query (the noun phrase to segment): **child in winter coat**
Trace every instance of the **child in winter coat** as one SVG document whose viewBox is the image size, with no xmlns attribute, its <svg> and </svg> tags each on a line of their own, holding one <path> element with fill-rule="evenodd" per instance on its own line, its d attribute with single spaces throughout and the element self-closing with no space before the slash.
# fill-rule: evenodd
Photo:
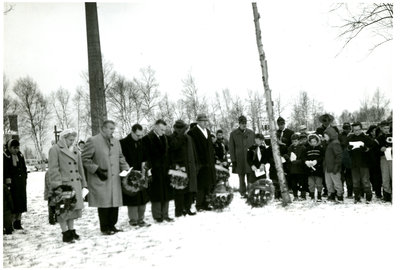
<svg viewBox="0 0 400 270">
<path fill-rule="evenodd" d="M 256 134 L 255 137 L 255 144 L 248 149 L 247 152 L 247 161 L 252 170 L 252 175 L 253 181 L 251 182 L 255 182 L 255 180 L 264 179 L 266 178 L 265 168 L 265 164 L 268 162 L 267 157 L 267 149 L 265 145 L 263 144 L 264 140 L 264 136 L 261 134 Z M 256 171 L 260 171 L 260 175 L 256 176 Z"/>
<path fill-rule="evenodd" d="M 341 180 L 341 173 L 342 153 L 343 151 L 340 143 L 338 139 L 338 134 L 332 127 L 328 127 L 324 132 L 325 139 L 328 143 L 325 151 L 324 160 L 324 166 L 325 178 L 328 191 L 328 201 L 334 201 L 336 200 L 335 196 L 337 196 L 338 201 L 343 201 L 343 186 Z"/>
<path fill-rule="evenodd" d="M 322 201 L 323 176 L 323 162 L 324 150 L 321 144 L 321 140 L 319 136 L 315 134 L 308 135 L 308 143 L 305 149 L 305 153 L 303 158 L 303 162 L 306 166 L 306 174 L 308 177 L 308 186 L 310 194 L 311 199 L 314 200 L 315 198 L 315 187 L 317 190 L 317 201 L 320 202 Z"/>
<path fill-rule="evenodd" d="M 302 163 L 302 158 L 305 152 L 305 146 L 302 144 L 300 144 L 300 136 L 294 133 L 291 137 L 292 144 L 288 149 L 288 154 L 290 159 L 289 168 L 289 185 L 293 192 L 294 201 L 298 200 L 298 190 L 301 189 L 301 199 L 306 200 L 306 193 L 308 189 L 307 184 L 306 186 L 307 178 L 305 171 L 305 167 L 303 161 Z"/>
</svg>

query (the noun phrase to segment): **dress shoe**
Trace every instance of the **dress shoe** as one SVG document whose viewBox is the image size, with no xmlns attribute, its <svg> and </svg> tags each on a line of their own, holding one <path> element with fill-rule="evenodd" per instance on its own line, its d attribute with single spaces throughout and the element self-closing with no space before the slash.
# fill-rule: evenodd
<svg viewBox="0 0 400 270">
<path fill-rule="evenodd" d="M 21 225 L 21 220 L 15 220 L 13 223 L 13 228 L 16 230 L 23 230 L 23 227 Z"/>
<path fill-rule="evenodd" d="M 187 214 L 190 216 L 196 215 L 196 212 L 193 212 L 189 210 L 188 209 Z"/>
<path fill-rule="evenodd" d="M 123 232 L 123 230 L 119 229 L 117 229 L 114 225 L 111 229 L 112 232 L 117 233 L 119 232 Z"/>
<path fill-rule="evenodd" d="M 163 219 L 161 218 L 155 218 L 155 221 L 158 223 L 162 223 L 163 221 Z"/>
<path fill-rule="evenodd" d="M 163 219 L 168 222 L 173 222 L 174 220 L 174 219 L 167 217 Z"/>
<path fill-rule="evenodd" d="M 73 243 L 75 242 L 71 231 L 69 229 L 68 231 L 62 232 L 63 238 L 62 236 L 62 241 L 68 243 Z"/>
<path fill-rule="evenodd" d="M 70 231 L 72 235 L 74 240 L 80 240 L 80 236 L 77 234 L 75 228 L 74 230 L 70 230 Z"/>
<path fill-rule="evenodd" d="M 103 233 L 101 234 L 106 235 L 112 235 L 116 233 L 110 230 L 106 230 L 101 232 Z"/>
<path fill-rule="evenodd" d="M 152 225 L 148 223 L 146 223 L 146 222 L 142 220 L 142 222 L 141 220 L 138 224 L 139 227 L 148 227 Z"/>
</svg>

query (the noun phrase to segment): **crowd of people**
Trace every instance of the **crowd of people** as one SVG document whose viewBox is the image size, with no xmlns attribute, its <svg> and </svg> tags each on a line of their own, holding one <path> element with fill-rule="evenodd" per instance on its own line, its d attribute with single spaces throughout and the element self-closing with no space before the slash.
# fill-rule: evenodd
<svg viewBox="0 0 400 270">
<path fill-rule="evenodd" d="M 144 129 L 140 124 L 133 124 L 130 134 L 120 140 L 113 137 L 116 124 L 109 119 L 103 122 L 100 133 L 76 144 L 77 133 L 70 129 L 64 130 L 49 151 L 49 166 L 45 179 L 45 198 L 49 203 L 49 223 L 59 222 L 63 242 L 71 243 L 80 238 L 74 227 L 74 220 L 81 217 L 86 193 L 89 206 L 97 208 L 100 230 L 103 235 L 112 235 L 121 231 L 117 226 L 119 207 L 127 205 L 129 224 L 134 227 L 147 227 L 151 225 L 144 218 L 147 203 L 151 202 L 151 212 L 155 223 L 175 221 L 169 214 L 169 202 L 173 199 L 175 207 L 175 217 L 192 216 L 197 212 L 213 210 L 207 197 L 217 185 L 215 164 L 232 169 L 232 173 L 239 175 L 239 191 L 242 198 L 247 198 L 249 187 L 258 180 L 268 178 L 273 182 L 276 201 L 282 197 L 270 139 L 247 128 L 247 120 L 245 116 L 238 117 L 239 126 L 230 133 L 229 141 L 219 129 L 214 136 L 207 127 L 209 123 L 207 115 L 199 113 L 195 123 L 188 124 L 181 120 L 176 121 L 171 135 L 166 135 L 167 125 L 163 119 L 157 120 L 149 133 L 145 134 Z M 332 126 L 333 117 L 326 114 L 319 117 L 322 124 L 315 132 L 307 132 L 304 125 L 297 133 L 287 128 L 282 117 L 277 118 L 278 129 L 276 133 L 285 177 L 294 201 L 311 199 L 320 202 L 325 195 L 328 201 L 342 202 L 344 198 L 344 183 L 347 191 L 347 198 L 353 198 L 355 203 L 360 203 L 362 198 L 370 204 L 373 194 L 386 202 L 392 202 L 392 143 L 391 122 L 383 121 L 377 126 L 372 124 L 364 134 L 361 122 L 344 123 L 340 132 L 336 126 Z M 19 150 L 19 141 L 13 138 L 5 145 L 3 196 L 4 209 L 3 232 L 10 235 L 14 229 L 21 230 L 21 214 L 27 211 L 26 181 L 27 172 L 23 156 Z M 131 194 L 123 193 L 120 173 L 131 170 L 139 172 L 142 177 L 151 177 L 148 187 Z M 186 173 L 187 183 L 184 188 L 176 189 L 171 184 L 170 170 L 179 170 Z M 70 198 L 69 210 L 54 212 L 54 198 Z"/>
</svg>

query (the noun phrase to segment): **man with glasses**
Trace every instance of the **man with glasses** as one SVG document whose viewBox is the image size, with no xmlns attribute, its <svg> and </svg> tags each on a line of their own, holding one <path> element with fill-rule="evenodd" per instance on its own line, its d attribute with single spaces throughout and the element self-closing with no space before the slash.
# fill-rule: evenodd
<svg viewBox="0 0 400 270">
<path fill-rule="evenodd" d="M 211 137 L 211 132 L 207 129 L 208 121 L 208 117 L 204 114 L 199 114 L 196 119 L 197 125 L 190 129 L 187 134 L 193 139 L 194 146 L 195 150 L 196 160 L 196 166 L 198 170 L 197 177 L 197 184 L 196 207 L 197 211 L 212 210 L 206 200 L 206 195 L 213 191 L 211 190 L 215 184 L 216 180 L 214 149 Z"/>
</svg>

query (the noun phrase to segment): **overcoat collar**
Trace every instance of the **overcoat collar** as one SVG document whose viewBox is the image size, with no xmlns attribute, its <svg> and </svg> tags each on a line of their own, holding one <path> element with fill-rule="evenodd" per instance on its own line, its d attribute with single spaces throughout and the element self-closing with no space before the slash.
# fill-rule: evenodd
<svg viewBox="0 0 400 270">
<path fill-rule="evenodd" d="M 78 151 L 74 146 L 72 153 L 67 147 L 67 146 L 60 141 L 56 144 L 60 147 L 60 151 L 63 152 L 63 153 L 71 158 L 76 161 L 78 160 Z"/>
</svg>

